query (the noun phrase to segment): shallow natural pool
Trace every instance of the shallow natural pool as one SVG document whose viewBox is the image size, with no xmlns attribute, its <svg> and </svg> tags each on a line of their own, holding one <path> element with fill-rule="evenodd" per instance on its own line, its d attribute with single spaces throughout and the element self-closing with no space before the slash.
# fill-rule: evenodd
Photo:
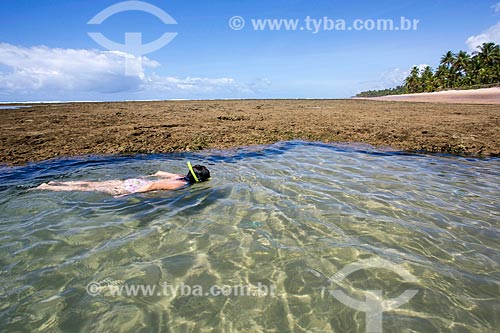
<svg viewBox="0 0 500 333">
<path fill-rule="evenodd" d="M 353 147 L 306 143 L 294 141 L 253 149 L 185 154 L 128 157 L 93 157 L 49 161 L 16 168 L 0 167 L 0 331 L 13 332 L 352 332 L 377 331 L 377 317 L 371 317 L 367 328 L 366 313 L 382 313 L 382 332 L 500 332 L 500 159 L 472 159 L 457 157 L 391 153 Z M 153 173 L 158 170 L 185 173 L 185 161 L 207 165 L 212 173 L 212 181 L 176 191 L 135 195 L 119 198 L 97 193 L 31 191 L 31 187 L 50 180 L 101 180 L 130 178 Z M 401 299 L 407 290 L 416 291 L 397 306 L 390 299 Z M 350 299 L 347 305 L 337 297 L 340 290 Z M 360 311 L 352 308 L 356 301 L 365 305 Z"/>
<path fill-rule="evenodd" d="M 33 106 L 20 106 L 16 105 L 12 106 L 8 105 L 0 105 L 0 110 L 12 110 L 24 108 L 30 108 Z"/>
</svg>

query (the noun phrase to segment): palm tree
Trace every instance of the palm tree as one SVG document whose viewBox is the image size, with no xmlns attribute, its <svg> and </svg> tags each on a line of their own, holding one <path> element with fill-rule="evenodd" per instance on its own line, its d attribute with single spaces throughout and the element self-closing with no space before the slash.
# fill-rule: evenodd
<svg viewBox="0 0 500 333">
<path fill-rule="evenodd" d="M 476 56 L 480 68 L 478 72 L 480 83 L 495 83 L 500 82 L 500 46 L 493 43 L 484 43 L 478 47 L 479 51 L 474 52 L 475 58 Z"/>
<path fill-rule="evenodd" d="M 420 78 L 420 71 L 418 67 L 414 66 L 411 71 L 409 76 L 405 79 L 404 86 L 406 92 L 411 93 L 415 93 L 420 92 L 421 81 Z"/>
<path fill-rule="evenodd" d="M 455 55 L 452 51 L 448 51 L 446 54 L 441 57 L 440 65 L 442 65 L 448 68 L 449 69 L 454 64 L 455 60 Z"/>
<path fill-rule="evenodd" d="M 448 80 L 449 82 L 450 73 L 449 69 L 443 65 L 439 65 L 434 75 L 434 81 L 437 89 L 444 89 L 448 87 Z"/>
<path fill-rule="evenodd" d="M 435 84 L 433 72 L 432 68 L 430 66 L 426 66 L 423 71 L 421 75 L 421 86 L 422 86 L 421 90 L 424 92 L 431 92 L 435 90 Z"/>
<path fill-rule="evenodd" d="M 479 52 L 474 52 L 478 55 L 485 65 L 492 65 L 499 60 L 500 52 L 500 47 L 494 43 L 484 43 L 480 46 L 478 46 L 479 50 Z"/>
<path fill-rule="evenodd" d="M 455 87 L 457 87 L 462 86 L 463 82 L 462 83 L 463 79 L 467 74 L 467 69 L 469 68 L 469 64 L 471 60 L 470 55 L 466 52 L 462 50 L 456 55 L 455 61 L 452 66 L 456 75 Z"/>
<path fill-rule="evenodd" d="M 476 54 L 470 58 L 470 59 L 467 70 L 467 74 L 465 78 L 464 82 L 466 85 L 470 85 L 481 84 L 481 75 L 480 77 L 481 63 L 479 58 Z"/>
<path fill-rule="evenodd" d="M 441 57 L 440 65 L 443 66 L 448 70 L 446 84 L 445 88 L 450 88 L 454 86 L 455 84 L 456 79 L 457 75 L 453 65 L 454 65 L 456 61 L 456 57 L 454 53 L 452 51 L 448 51 L 446 54 Z"/>
</svg>

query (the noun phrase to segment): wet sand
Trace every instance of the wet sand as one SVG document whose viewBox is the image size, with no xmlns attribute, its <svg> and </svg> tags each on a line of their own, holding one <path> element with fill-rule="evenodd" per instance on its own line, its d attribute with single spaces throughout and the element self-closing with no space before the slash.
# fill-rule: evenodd
<svg viewBox="0 0 500 333">
<path fill-rule="evenodd" d="M 257 100 L 189 101 L 41 104 L 30 108 L 1 110 L 0 135 L 0 164 L 18 165 L 57 157 L 94 154 L 166 153 L 177 151 L 190 151 L 211 148 L 224 148 L 273 143 L 279 141 L 295 139 L 326 142 L 360 142 L 383 148 L 410 151 L 440 152 L 478 156 L 500 156 L 500 105 L 417 103 L 362 100 Z"/>
</svg>

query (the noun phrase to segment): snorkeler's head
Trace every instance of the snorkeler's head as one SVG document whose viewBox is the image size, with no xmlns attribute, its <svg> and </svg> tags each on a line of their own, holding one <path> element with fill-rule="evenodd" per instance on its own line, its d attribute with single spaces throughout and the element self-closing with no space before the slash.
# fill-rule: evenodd
<svg viewBox="0 0 500 333">
<path fill-rule="evenodd" d="M 193 184 L 197 182 L 202 182 L 208 180 L 210 177 L 210 173 L 208 169 L 204 166 L 200 165 L 196 165 L 191 168 L 196 176 L 197 180 L 195 178 L 189 169 L 187 176 L 186 174 L 186 178 L 189 182 L 189 183 Z"/>
</svg>

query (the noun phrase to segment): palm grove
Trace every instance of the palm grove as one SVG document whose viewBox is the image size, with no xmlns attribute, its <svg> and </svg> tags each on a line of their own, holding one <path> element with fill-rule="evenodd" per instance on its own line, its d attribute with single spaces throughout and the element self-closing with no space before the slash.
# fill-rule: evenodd
<svg viewBox="0 0 500 333">
<path fill-rule="evenodd" d="M 435 71 L 429 65 L 422 70 L 414 66 L 402 85 L 395 88 L 380 90 L 373 90 L 360 93 L 355 96 L 360 97 L 369 97 L 410 93 L 432 92 L 449 89 L 460 89 L 488 87 L 500 84 L 500 46 L 493 43 L 483 43 L 476 52 L 469 54 L 464 51 L 460 51 L 456 54 L 449 51 L 441 57 L 440 63 Z"/>
</svg>

